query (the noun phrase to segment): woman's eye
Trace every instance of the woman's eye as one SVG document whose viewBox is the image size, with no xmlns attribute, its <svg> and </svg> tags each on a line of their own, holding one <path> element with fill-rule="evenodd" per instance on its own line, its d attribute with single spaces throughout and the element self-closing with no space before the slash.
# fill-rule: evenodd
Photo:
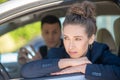
<svg viewBox="0 0 120 80">
<path fill-rule="evenodd" d="M 64 40 L 68 40 L 68 38 L 66 37 L 64 37 Z"/>
<path fill-rule="evenodd" d="M 76 41 L 80 41 L 82 39 L 80 38 L 75 38 Z"/>
</svg>

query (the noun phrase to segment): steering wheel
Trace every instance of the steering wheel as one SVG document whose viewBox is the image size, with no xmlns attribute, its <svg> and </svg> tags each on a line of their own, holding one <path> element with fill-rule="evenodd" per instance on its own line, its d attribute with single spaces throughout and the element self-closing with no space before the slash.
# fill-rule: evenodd
<svg viewBox="0 0 120 80">
<path fill-rule="evenodd" d="M 0 62 L 0 80 L 9 80 L 10 77 L 8 73 L 2 64 Z"/>
</svg>

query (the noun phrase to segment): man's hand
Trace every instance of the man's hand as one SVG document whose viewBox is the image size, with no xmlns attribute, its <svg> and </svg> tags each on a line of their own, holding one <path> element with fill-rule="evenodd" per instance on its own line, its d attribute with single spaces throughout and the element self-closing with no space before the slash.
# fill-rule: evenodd
<svg viewBox="0 0 120 80">
<path fill-rule="evenodd" d="M 28 50 L 24 47 L 20 48 L 20 50 L 18 52 L 18 61 L 20 64 L 24 64 L 31 61 L 35 60 L 42 59 L 42 57 L 40 53 L 35 51 L 32 45 L 30 45 L 31 50 L 33 51 L 35 55 L 34 55 Z M 32 56 L 29 58 L 28 55 Z"/>
<path fill-rule="evenodd" d="M 18 51 L 18 61 L 20 64 L 24 64 L 28 62 L 29 61 L 31 60 L 28 58 L 28 53 L 29 53 L 27 49 L 23 47 L 19 49 L 21 50 Z"/>
</svg>

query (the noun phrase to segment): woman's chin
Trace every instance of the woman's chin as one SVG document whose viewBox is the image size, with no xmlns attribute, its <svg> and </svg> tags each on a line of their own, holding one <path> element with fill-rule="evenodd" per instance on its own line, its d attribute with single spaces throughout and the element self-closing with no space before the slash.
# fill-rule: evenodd
<svg viewBox="0 0 120 80">
<path fill-rule="evenodd" d="M 84 56 L 82 55 L 78 55 L 80 56 L 76 55 L 70 55 L 70 57 L 74 59 L 79 58 Z"/>
<path fill-rule="evenodd" d="M 74 59 L 79 58 L 78 56 L 69 56 Z"/>
</svg>

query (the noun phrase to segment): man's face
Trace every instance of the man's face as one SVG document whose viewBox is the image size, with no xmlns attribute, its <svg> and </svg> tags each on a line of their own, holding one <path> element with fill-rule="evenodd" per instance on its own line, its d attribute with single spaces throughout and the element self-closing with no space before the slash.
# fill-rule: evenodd
<svg viewBox="0 0 120 80">
<path fill-rule="evenodd" d="M 57 23 L 52 24 L 44 23 L 43 26 L 42 31 L 42 35 L 46 44 L 48 47 L 49 48 L 55 47 L 59 44 L 61 35 L 61 30 L 59 24 Z"/>
</svg>

